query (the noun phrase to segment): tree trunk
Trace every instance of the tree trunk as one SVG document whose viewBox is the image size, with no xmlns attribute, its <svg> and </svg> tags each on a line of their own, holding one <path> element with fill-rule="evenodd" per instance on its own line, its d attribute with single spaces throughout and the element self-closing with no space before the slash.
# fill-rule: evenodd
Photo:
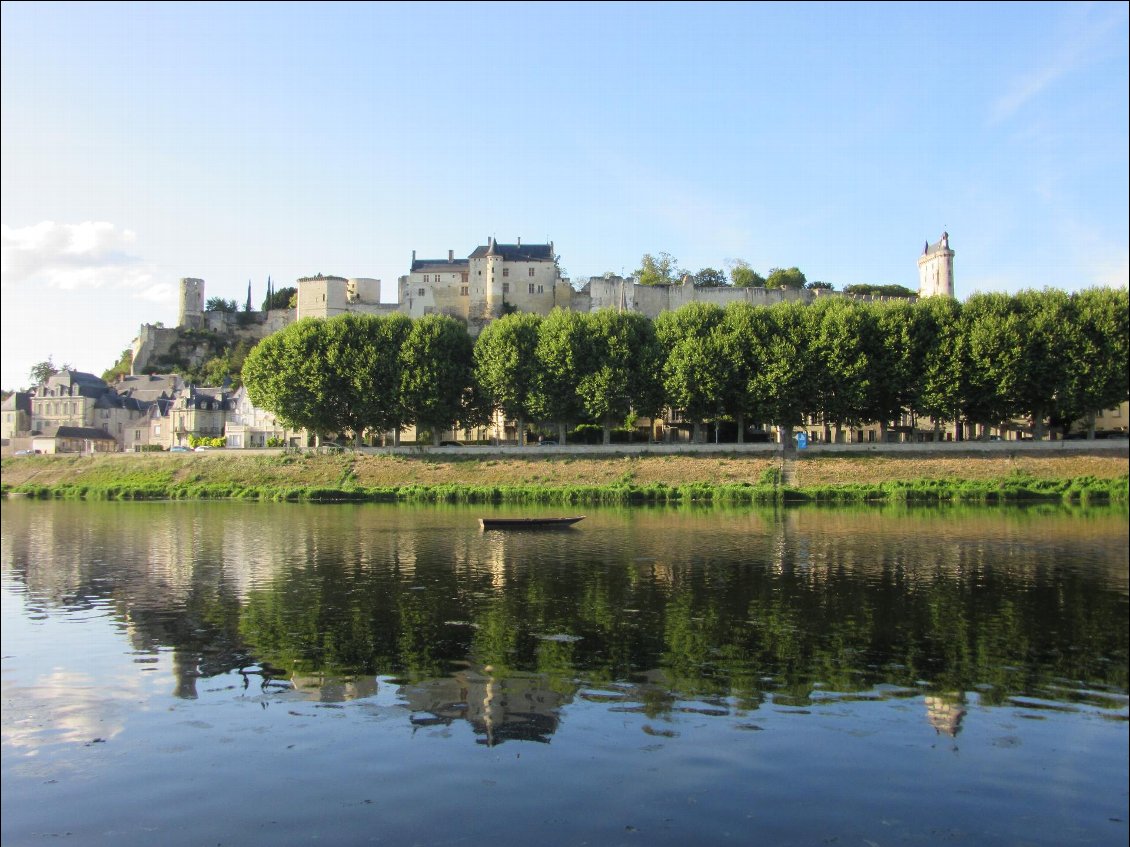
<svg viewBox="0 0 1130 847">
<path fill-rule="evenodd" d="M 744 442 L 745 418 L 744 413 L 739 412 L 737 415 L 737 443 L 743 444 Z"/>
<path fill-rule="evenodd" d="M 399 422 L 393 430 L 393 447 L 400 447 L 401 436 L 401 432 Z"/>
<path fill-rule="evenodd" d="M 887 442 L 888 428 L 889 424 L 885 421 L 879 421 L 880 429 L 880 443 L 884 444 Z"/>
<path fill-rule="evenodd" d="M 602 422 L 602 444 L 606 445 L 610 445 L 611 441 L 611 421 L 606 417 Z"/>
<path fill-rule="evenodd" d="M 1044 418 L 1042 409 L 1037 409 L 1033 411 L 1032 422 L 1032 436 L 1034 441 L 1043 441 L 1045 430 L 1044 427 Z"/>
<path fill-rule="evenodd" d="M 517 419 L 518 430 L 517 435 L 517 443 L 519 447 L 526 446 L 526 424 L 524 416 L 519 416 Z"/>
<path fill-rule="evenodd" d="M 793 424 L 786 424 L 779 427 L 781 435 L 781 450 L 786 451 L 792 449 L 793 441 Z"/>
<path fill-rule="evenodd" d="M 843 433 L 842 426 L 841 422 L 836 422 L 835 429 L 835 443 L 837 444 L 841 443 Z"/>
<path fill-rule="evenodd" d="M 695 444 L 703 443 L 702 427 L 702 423 L 698 421 L 693 422 L 692 441 Z"/>
<path fill-rule="evenodd" d="M 559 444 L 566 445 L 567 425 L 565 422 L 558 422 L 558 432 L 559 436 L 558 440 Z"/>
<path fill-rule="evenodd" d="M 1087 440 L 1095 440 L 1096 418 L 1096 413 L 1092 411 L 1087 414 Z M 1065 438 L 1066 436 L 1066 426 L 1065 428 Z"/>
<path fill-rule="evenodd" d="M 438 426 L 431 426 L 432 440 L 432 446 L 437 447 L 441 445 L 441 432 Z"/>
<path fill-rule="evenodd" d="M 937 419 L 933 419 L 933 441 L 936 443 L 941 441 L 942 434 L 941 429 L 941 422 Z"/>
</svg>

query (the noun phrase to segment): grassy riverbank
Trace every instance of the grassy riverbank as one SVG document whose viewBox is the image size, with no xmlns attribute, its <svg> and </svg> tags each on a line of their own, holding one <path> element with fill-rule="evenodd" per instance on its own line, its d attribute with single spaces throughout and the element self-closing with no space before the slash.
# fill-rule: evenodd
<svg viewBox="0 0 1130 847">
<path fill-rule="evenodd" d="M 999 455 L 969 454 L 802 454 L 787 464 L 776 454 L 696 455 L 476 457 L 398 456 L 367 454 L 246 454 L 218 451 L 204 454 L 139 454 L 96 456 L 36 456 L 5 459 L 0 466 L 3 493 L 42 497 L 106 499 L 211 499 L 499 502 L 581 504 L 636 502 L 772 502 L 780 500 L 846 502 L 873 500 L 991 502 L 1006 500 L 1067 500 L 1127 502 L 1128 462 L 1126 451 L 1050 455 L 1043 453 Z"/>
</svg>

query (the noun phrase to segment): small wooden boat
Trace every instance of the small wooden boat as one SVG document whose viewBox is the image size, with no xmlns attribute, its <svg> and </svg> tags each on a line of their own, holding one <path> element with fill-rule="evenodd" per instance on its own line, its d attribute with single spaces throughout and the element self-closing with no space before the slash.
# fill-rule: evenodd
<svg viewBox="0 0 1130 847">
<path fill-rule="evenodd" d="M 479 518 L 480 529 L 512 529 L 535 528 L 558 528 L 570 526 L 584 519 L 584 516 L 576 516 L 572 517 L 542 517 L 520 518 Z"/>
</svg>

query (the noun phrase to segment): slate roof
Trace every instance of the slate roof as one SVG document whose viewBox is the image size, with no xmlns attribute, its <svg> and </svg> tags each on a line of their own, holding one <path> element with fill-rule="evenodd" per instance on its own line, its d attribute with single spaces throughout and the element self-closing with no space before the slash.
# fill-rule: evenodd
<svg viewBox="0 0 1130 847">
<path fill-rule="evenodd" d="M 116 441 L 109 433 L 102 429 L 91 427 L 77 427 L 64 425 L 45 431 L 41 437 L 66 438 L 90 440 Z"/>
<path fill-rule="evenodd" d="M 943 233 L 943 236 L 936 242 L 932 244 L 927 243 L 924 249 L 923 255 L 931 255 L 949 250 L 948 241 L 948 233 Z"/>
<path fill-rule="evenodd" d="M 31 392 L 13 392 L 9 397 L 5 399 L 0 407 L 1 411 L 21 411 L 31 415 Z"/>
<path fill-rule="evenodd" d="M 413 261 L 411 267 L 411 272 L 444 272 L 457 273 L 469 270 L 469 259 L 456 259 L 449 261 L 446 259 L 422 259 Z"/>
<path fill-rule="evenodd" d="M 38 396 L 74 396 L 97 397 L 109 390 L 108 383 L 93 374 L 76 371 L 63 370 L 49 377 L 41 388 L 45 389 Z"/>
<path fill-rule="evenodd" d="M 504 261 L 554 261 L 553 244 L 501 244 L 494 241 L 492 245 L 482 245 L 476 248 L 469 258 L 473 259 L 486 257 L 488 254 L 501 256 Z"/>
</svg>

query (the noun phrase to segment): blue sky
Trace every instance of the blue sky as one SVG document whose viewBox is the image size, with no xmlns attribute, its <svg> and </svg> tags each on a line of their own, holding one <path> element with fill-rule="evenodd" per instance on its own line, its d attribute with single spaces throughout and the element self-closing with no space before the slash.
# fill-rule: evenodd
<svg viewBox="0 0 1130 847">
<path fill-rule="evenodd" d="M 916 259 L 924 244 L 949 231 L 959 299 L 976 291 L 1128 284 L 1128 7 L 1125 3 L 879 4 L 64 4 L 2 3 L 2 191 L 2 386 L 24 386 L 31 364 L 49 357 L 100 374 L 146 322 L 176 323 L 175 280 L 188 275 L 206 279 L 206 294 L 244 301 L 249 278 L 258 304 L 269 274 L 278 287 L 315 272 L 380 278 L 388 301 L 412 256 L 465 256 L 490 235 L 504 242 L 552 240 L 571 278 L 636 269 L 643 253 L 669 252 L 691 271 L 743 258 L 759 271 L 796 265 L 813 281 L 917 285 Z"/>
</svg>

